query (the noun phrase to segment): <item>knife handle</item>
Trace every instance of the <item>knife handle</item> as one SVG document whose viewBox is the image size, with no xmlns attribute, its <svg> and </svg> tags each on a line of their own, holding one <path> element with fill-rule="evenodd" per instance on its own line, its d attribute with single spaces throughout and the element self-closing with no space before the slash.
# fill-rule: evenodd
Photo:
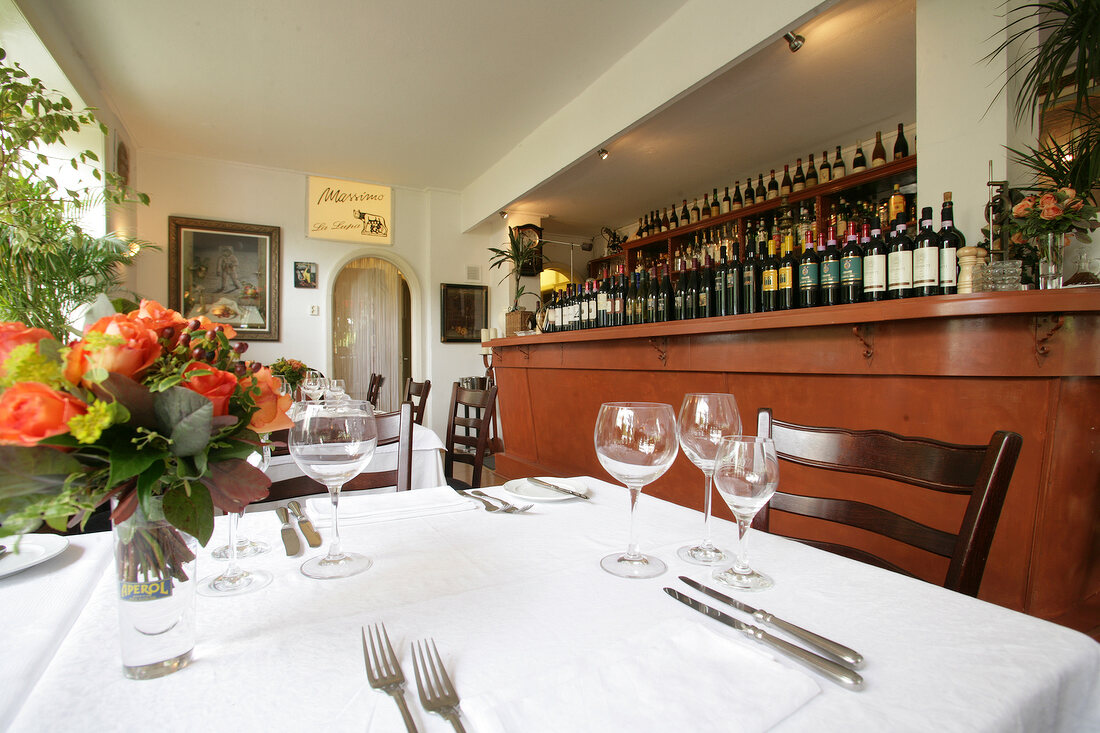
<svg viewBox="0 0 1100 733">
<path fill-rule="evenodd" d="M 827 659 L 755 627 L 749 627 L 748 633 L 761 642 L 769 645 L 807 667 L 848 689 L 855 690 L 863 689 L 863 679 L 858 673 L 847 667 L 831 660 Z"/>
<path fill-rule="evenodd" d="M 838 659 L 851 669 L 858 669 L 863 665 L 864 659 L 861 654 L 843 645 L 777 617 L 761 610 L 761 621 L 784 631 L 796 637 Z"/>
</svg>

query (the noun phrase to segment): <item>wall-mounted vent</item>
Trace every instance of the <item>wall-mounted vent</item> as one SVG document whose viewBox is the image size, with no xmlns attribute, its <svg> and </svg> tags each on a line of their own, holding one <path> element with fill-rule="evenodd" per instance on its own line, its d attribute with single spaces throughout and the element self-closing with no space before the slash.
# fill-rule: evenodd
<svg viewBox="0 0 1100 733">
<path fill-rule="evenodd" d="M 480 266 L 467 265 L 466 270 L 466 280 L 469 282 L 481 282 L 481 270 Z"/>
</svg>

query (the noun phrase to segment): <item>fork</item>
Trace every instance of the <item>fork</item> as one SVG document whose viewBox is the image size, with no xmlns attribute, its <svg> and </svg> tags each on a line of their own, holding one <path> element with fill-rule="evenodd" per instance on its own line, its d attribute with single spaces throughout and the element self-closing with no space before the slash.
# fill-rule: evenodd
<svg viewBox="0 0 1100 733">
<path fill-rule="evenodd" d="M 394 698 L 400 710 L 408 733 L 418 733 L 404 698 L 405 679 L 384 625 L 374 624 L 371 629 L 368 647 L 368 637 L 366 629 L 362 628 L 364 656 L 368 679 L 371 687 L 382 690 Z"/>
<path fill-rule="evenodd" d="M 501 504 L 500 510 L 509 513 L 521 513 L 530 510 L 533 506 L 531 503 L 523 506 L 517 506 L 497 497 L 492 496 L 475 489 L 468 492 L 484 499 L 490 499 Z"/>
<path fill-rule="evenodd" d="M 413 663 L 421 703 L 425 710 L 439 715 L 450 722 L 456 733 L 466 733 L 460 719 L 459 706 L 459 698 L 444 667 L 433 639 L 413 642 Z"/>
</svg>

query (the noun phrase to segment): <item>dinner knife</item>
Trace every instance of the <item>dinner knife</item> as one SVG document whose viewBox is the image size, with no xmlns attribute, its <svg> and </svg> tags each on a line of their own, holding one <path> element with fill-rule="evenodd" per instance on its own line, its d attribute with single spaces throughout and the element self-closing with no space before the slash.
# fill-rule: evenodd
<svg viewBox="0 0 1100 733">
<path fill-rule="evenodd" d="M 275 509 L 278 518 L 282 522 L 281 533 L 282 539 L 286 552 L 287 556 L 296 556 L 301 550 L 300 540 L 297 533 L 290 522 L 288 511 L 285 507 L 280 506 Z"/>
<path fill-rule="evenodd" d="M 703 614 L 743 633 L 771 647 L 847 689 L 858 690 L 863 687 L 863 678 L 856 672 L 845 666 L 768 633 L 758 627 L 740 621 L 693 598 L 666 586 L 663 590 L 674 599 Z"/>
<path fill-rule="evenodd" d="M 587 500 L 591 500 L 588 495 L 554 484 L 545 481 L 537 478 L 528 478 L 526 480 L 537 486 L 553 490 L 561 493 L 568 494 L 577 498 Z"/>
<path fill-rule="evenodd" d="M 740 611 L 750 614 L 758 621 L 782 630 L 815 647 L 854 669 L 860 668 L 864 660 L 862 655 L 847 647 L 775 616 L 763 610 L 755 608 L 685 576 L 679 576 L 680 580 L 689 586 Z"/>
<path fill-rule="evenodd" d="M 319 547 L 322 543 L 321 537 L 304 511 L 300 503 L 296 500 L 292 500 L 287 505 L 291 513 L 293 513 L 297 521 L 300 530 L 307 541 L 310 547 Z"/>
</svg>

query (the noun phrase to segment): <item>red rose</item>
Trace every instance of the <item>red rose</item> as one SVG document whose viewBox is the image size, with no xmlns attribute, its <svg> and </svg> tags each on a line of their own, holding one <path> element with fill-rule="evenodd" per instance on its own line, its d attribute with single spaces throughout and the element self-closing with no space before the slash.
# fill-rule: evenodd
<svg viewBox="0 0 1100 733">
<path fill-rule="evenodd" d="M 52 334 L 44 329 L 38 328 L 30 328 L 19 322 L 0 322 L 0 377 L 6 375 L 6 369 L 4 364 L 13 349 L 19 346 L 30 343 L 36 344 L 44 338 L 53 339 Z"/>
<path fill-rule="evenodd" d="M 97 367 L 138 380 L 160 355 L 162 350 L 158 340 L 158 334 L 142 319 L 121 314 L 103 317 L 87 330 L 84 339 L 77 343 L 69 354 L 64 376 L 74 384 L 79 383 L 89 369 Z M 100 333 L 120 342 L 116 344 L 101 344 L 89 343 L 88 335 L 94 333 Z"/>
<path fill-rule="evenodd" d="M 1043 207 L 1039 217 L 1047 220 L 1051 220 L 1060 216 L 1064 213 L 1063 208 L 1055 204 L 1051 204 L 1051 205 Z"/>
<path fill-rule="evenodd" d="M 180 385 L 209 399 L 213 403 L 215 417 L 227 415 L 229 399 L 234 393 L 238 384 L 236 375 L 201 363 L 193 363 L 184 370 L 184 375 L 199 370 L 206 370 L 213 373 L 186 378 Z"/>
<path fill-rule="evenodd" d="M 293 423 L 286 414 L 294 401 L 289 394 L 281 394 L 282 379 L 273 376 L 268 367 L 263 367 L 255 373 L 246 376 L 240 381 L 243 388 L 250 389 L 255 385 L 259 386 L 260 394 L 254 398 L 259 409 L 252 416 L 249 427 L 260 434 L 293 427 Z"/>
<path fill-rule="evenodd" d="M 87 413 L 87 406 L 79 400 L 64 392 L 57 391 L 37 382 L 18 382 L 0 395 L 0 444 L 27 446 L 35 446 L 41 439 L 69 432 L 68 422 L 71 418 Z"/>
</svg>

